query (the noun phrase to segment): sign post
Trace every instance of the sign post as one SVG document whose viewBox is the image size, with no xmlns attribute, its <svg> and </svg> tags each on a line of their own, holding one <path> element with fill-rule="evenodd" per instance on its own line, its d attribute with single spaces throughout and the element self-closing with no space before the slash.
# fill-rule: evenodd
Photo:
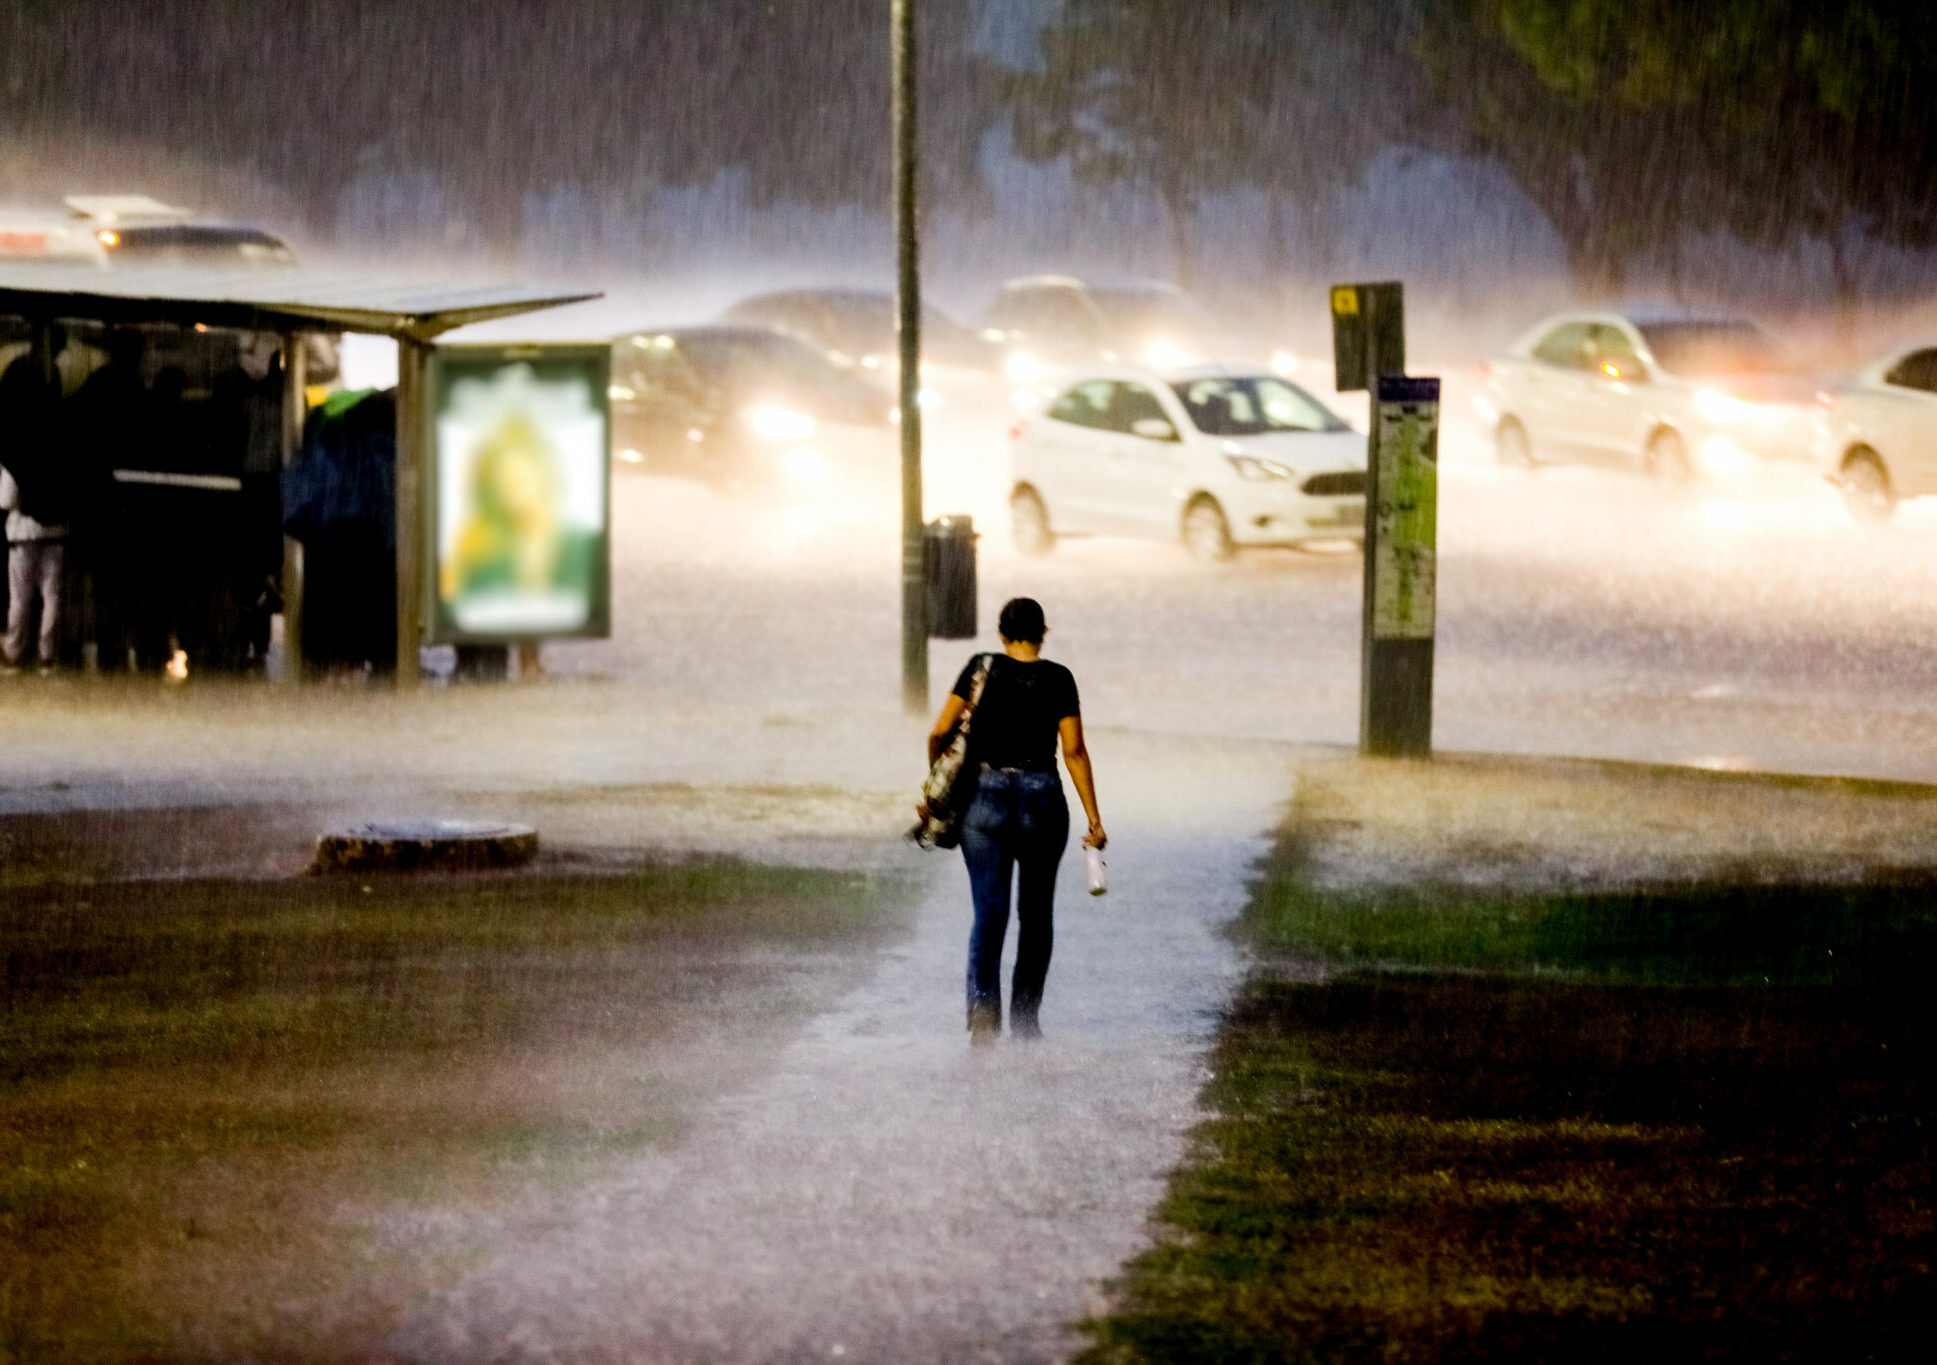
<svg viewBox="0 0 1937 1365">
<path fill-rule="evenodd" d="M 1368 444 L 1362 623 L 1361 753 L 1373 756 L 1431 757 L 1436 583 L 1436 531 L 1439 380 L 1405 377 L 1402 286 L 1388 283 L 1335 286 L 1331 295 L 1338 390 L 1366 389 L 1371 396 Z"/>
<path fill-rule="evenodd" d="M 902 668 L 904 708 L 910 715 L 926 715 L 928 695 L 928 641 L 924 511 L 922 485 L 922 436 L 919 398 L 921 309 L 917 204 L 918 160 L 916 93 L 916 0 L 890 0 L 894 212 L 897 246 L 897 330 L 899 365 L 899 416 L 902 524 Z"/>
</svg>

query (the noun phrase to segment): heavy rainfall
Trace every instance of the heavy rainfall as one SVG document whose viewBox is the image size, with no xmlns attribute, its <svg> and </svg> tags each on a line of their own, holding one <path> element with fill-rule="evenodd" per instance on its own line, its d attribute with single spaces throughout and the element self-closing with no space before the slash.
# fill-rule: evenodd
<svg viewBox="0 0 1937 1365">
<path fill-rule="evenodd" d="M 1908 1357 L 1932 1286 L 1927 1009 L 1937 710 L 1937 28 L 1909 4 L 1620 0 L 497 0 L 12 2 L 0 6 L 0 470 L 10 549 L 0 738 L 0 1361 L 1279 1360 Z M 981 657 L 995 717 L 1040 648 L 1081 690 L 1056 711 L 1070 818 L 1042 1001 L 962 999 L 982 812 L 1016 773 L 975 748 Z M 968 702 L 966 863 L 907 837 L 956 696 Z M 895 175 L 900 21 L 915 161 Z"/>
</svg>

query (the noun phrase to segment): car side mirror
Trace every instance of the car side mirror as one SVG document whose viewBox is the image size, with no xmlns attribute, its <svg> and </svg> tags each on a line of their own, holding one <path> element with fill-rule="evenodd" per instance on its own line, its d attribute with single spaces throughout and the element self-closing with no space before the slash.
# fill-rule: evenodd
<svg viewBox="0 0 1937 1365">
<path fill-rule="evenodd" d="M 1130 427 L 1132 434 L 1148 439 L 1164 441 L 1173 441 L 1177 439 L 1176 429 L 1169 420 L 1159 417 L 1149 417 L 1135 420 Z"/>
</svg>

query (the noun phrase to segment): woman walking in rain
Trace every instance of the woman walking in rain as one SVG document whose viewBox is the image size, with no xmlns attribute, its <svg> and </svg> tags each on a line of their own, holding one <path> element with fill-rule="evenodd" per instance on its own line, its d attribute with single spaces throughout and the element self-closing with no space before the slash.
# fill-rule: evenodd
<svg viewBox="0 0 1937 1365">
<path fill-rule="evenodd" d="M 1018 946 L 1011 989 L 1009 1019 L 1012 1036 L 1040 1037 L 1038 1014 L 1052 950 L 1054 879 L 1068 839 L 1069 813 L 1055 761 L 1058 744 L 1089 823 L 1083 843 L 1100 851 L 1108 841 L 1099 815 L 1074 678 L 1066 667 L 1039 657 L 1046 630 L 1041 604 L 1030 598 L 1014 598 L 1003 606 L 997 626 L 1004 652 L 971 658 L 945 702 L 928 742 L 930 764 L 943 752 L 966 712 L 970 722 L 969 775 L 977 781 L 959 831 L 975 911 L 967 962 L 968 1027 L 973 1044 L 992 1043 L 1001 1030 L 1000 960 L 1010 912 L 1012 879 L 1017 883 Z"/>
</svg>

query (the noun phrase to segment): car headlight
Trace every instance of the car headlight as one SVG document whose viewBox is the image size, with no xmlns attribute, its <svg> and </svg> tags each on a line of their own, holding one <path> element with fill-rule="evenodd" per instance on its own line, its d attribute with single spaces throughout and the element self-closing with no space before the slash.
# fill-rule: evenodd
<svg viewBox="0 0 1937 1365">
<path fill-rule="evenodd" d="M 1298 371 L 1300 364 L 1298 356 L 1288 350 L 1277 350 L 1272 353 L 1270 364 L 1274 373 L 1284 377 L 1290 377 Z"/>
<path fill-rule="evenodd" d="M 786 451 L 783 464 L 788 477 L 798 483 L 812 485 L 825 482 L 828 474 L 827 463 L 820 453 L 810 448 L 796 447 Z"/>
<path fill-rule="evenodd" d="M 1004 362 L 1004 371 L 1007 378 L 1014 384 L 1027 385 L 1037 382 L 1041 376 L 1042 370 L 1041 360 L 1032 353 L 1024 350 L 1017 350 L 1010 353 Z"/>
<path fill-rule="evenodd" d="M 1280 481 L 1295 479 L 1295 471 L 1278 462 L 1245 455 L 1227 455 L 1228 460 L 1241 478 L 1252 481 Z"/>
<path fill-rule="evenodd" d="M 1726 436 L 1709 436 L 1699 447 L 1699 456 L 1703 469 L 1712 476 L 1730 478 L 1742 474 L 1752 467 L 1753 457 L 1734 441 Z"/>
<path fill-rule="evenodd" d="M 1742 399 L 1710 389 L 1701 389 L 1695 395 L 1695 406 L 1702 416 L 1712 421 L 1724 423 L 1738 422 L 1748 417 L 1753 412 L 1753 405 Z"/>
<path fill-rule="evenodd" d="M 747 410 L 746 416 L 754 432 L 764 439 L 780 441 L 806 439 L 814 434 L 817 424 L 813 417 L 771 404 L 758 404 Z"/>
<path fill-rule="evenodd" d="M 1188 351 L 1165 339 L 1160 338 L 1149 343 L 1144 352 L 1144 358 L 1149 365 L 1156 368 L 1167 368 L 1187 363 L 1193 358 Z"/>
</svg>

